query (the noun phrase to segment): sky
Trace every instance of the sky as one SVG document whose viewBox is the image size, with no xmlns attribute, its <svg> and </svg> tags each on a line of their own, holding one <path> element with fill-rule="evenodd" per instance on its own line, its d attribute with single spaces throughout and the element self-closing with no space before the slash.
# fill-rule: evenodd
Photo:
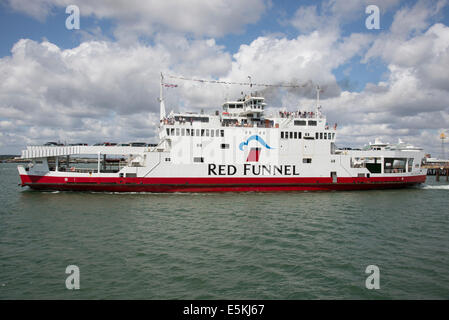
<svg viewBox="0 0 449 320">
<path fill-rule="evenodd" d="M 160 73 L 164 73 L 166 82 L 179 85 L 165 90 L 167 111 L 188 111 L 213 113 L 220 109 L 224 100 L 240 97 L 241 93 L 257 90 L 265 96 L 269 113 L 284 109 L 290 111 L 313 110 L 315 102 L 315 85 L 321 86 L 320 104 L 330 124 L 338 123 L 337 147 L 360 147 L 379 138 L 385 142 L 396 143 L 399 139 L 423 148 L 434 156 L 441 156 L 440 132 L 449 132 L 449 0 L 324 0 L 320 1 L 258 0 L 147 0 L 103 0 L 0 0 L 0 154 L 19 154 L 26 146 L 55 141 L 70 143 L 127 142 L 133 141 L 156 142 L 159 117 L 159 93 Z M 253 83 L 301 85 L 301 89 L 270 88 L 201 83 L 170 78 L 171 76 L 247 83 L 249 75 Z M 73 23 L 72 11 L 65 11 L 72 4 L 79 9 L 79 29 L 67 28 L 67 20 Z M 367 20 L 372 23 L 375 12 L 367 9 L 371 4 L 379 9 L 378 28 L 367 28 Z"/>
</svg>

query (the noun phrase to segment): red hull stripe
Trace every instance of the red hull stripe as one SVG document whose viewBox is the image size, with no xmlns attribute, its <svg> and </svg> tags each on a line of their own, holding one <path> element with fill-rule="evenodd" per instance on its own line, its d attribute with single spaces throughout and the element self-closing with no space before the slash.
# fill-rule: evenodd
<svg viewBox="0 0 449 320">
<path fill-rule="evenodd" d="M 332 183 L 332 178 L 309 178 L 287 177 L 270 177 L 252 178 L 220 177 L 194 178 L 189 177 L 175 178 L 101 178 L 79 177 L 57 177 L 21 175 L 22 186 L 28 186 L 34 189 L 47 190 L 101 191 L 126 192 L 219 192 L 268 191 L 327 190 L 352 190 L 398 188 L 424 183 L 426 179 L 426 175 L 405 177 L 338 178 L 337 183 Z"/>
</svg>

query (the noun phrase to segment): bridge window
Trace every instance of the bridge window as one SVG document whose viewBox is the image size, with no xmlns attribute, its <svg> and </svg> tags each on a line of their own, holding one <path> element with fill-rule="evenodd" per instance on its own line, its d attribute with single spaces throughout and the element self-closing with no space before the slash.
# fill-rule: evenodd
<svg viewBox="0 0 449 320">
<path fill-rule="evenodd" d="M 307 163 L 308 164 L 312 163 L 312 159 L 310 158 L 303 158 L 303 163 Z"/>
<path fill-rule="evenodd" d="M 295 120 L 294 123 L 295 126 L 306 126 L 307 122 L 304 120 Z"/>
<path fill-rule="evenodd" d="M 221 144 L 221 149 L 229 149 L 229 144 L 223 144 L 225 143 Z"/>
<path fill-rule="evenodd" d="M 317 126 L 317 121 L 313 120 L 309 120 L 308 123 L 309 126 Z"/>
</svg>

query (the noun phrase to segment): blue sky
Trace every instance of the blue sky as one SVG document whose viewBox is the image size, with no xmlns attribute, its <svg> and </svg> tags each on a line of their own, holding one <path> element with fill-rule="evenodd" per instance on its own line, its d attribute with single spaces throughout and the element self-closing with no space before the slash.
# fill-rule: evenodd
<svg viewBox="0 0 449 320">
<path fill-rule="evenodd" d="M 151 140 L 155 138 L 154 124 L 157 117 L 157 75 L 161 71 L 182 76 L 241 81 L 251 75 L 254 82 L 277 83 L 294 81 L 320 83 L 325 89 L 322 102 L 325 111 L 339 123 L 341 144 L 358 145 L 372 141 L 378 136 L 393 143 L 399 137 L 416 144 L 426 144 L 433 153 L 439 150 L 438 132 L 448 129 L 447 106 L 442 103 L 449 93 L 445 84 L 448 79 L 437 71 L 447 69 L 448 48 L 444 47 L 448 30 L 449 6 L 446 1 L 355 0 L 291 1 L 250 0 L 243 2 L 231 0 L 215 1 L 165 1 L 150 3 L 139 1 L 94 1 L 37 0 L 30 2 L 18 0 L 0 0 L 0 70 L 3 74 L 0 89 L 0 153 L 17 152 L 27 144 L 59 139 L 63 141 L 82 140 Z M 186 85 L 172 94 L 168 101 L 175 110 L 182 108 L 216 108 L 221 102 L 220 91 L 236 93 L 239 89 L 212 87 L 206 95 L 204 89 Z M 310 94 L 278 92 L 268 99 L 276 107 L 293 108 L 293 104 L 308 105 L 312 104 Z M 69 4 L 76 4 L 81 11 L 80 30 L 67 30 L 64 24 L 68 16 L 64 11 Z M 370 4 L 376 4 L 380 10 L 380 30 L 367 30 L 365 8 Z"/>
</svg>

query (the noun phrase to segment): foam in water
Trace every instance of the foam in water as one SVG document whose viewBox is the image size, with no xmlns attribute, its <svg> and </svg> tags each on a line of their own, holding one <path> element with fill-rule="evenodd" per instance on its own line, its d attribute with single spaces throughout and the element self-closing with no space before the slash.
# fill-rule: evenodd
<svg viewBox="0 0 449 320">
<path fill-rule="evenodd" d="M 449 190 L 449 185 L 432 185 L 423 184 L 418 187 L 421 189 L 431 190 L 429 189 L 436 190 Z"/>
</svg>

